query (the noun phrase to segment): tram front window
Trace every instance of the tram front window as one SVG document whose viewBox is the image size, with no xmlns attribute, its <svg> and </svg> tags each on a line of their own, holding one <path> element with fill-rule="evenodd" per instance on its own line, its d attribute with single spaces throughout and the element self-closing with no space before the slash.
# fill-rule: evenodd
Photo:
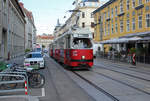
<svg viewBox="0 0 150 101">
<path fill-rule="evenodd" d="M 73 48 L 78 49 L 92 48 L 92 44 L 90 39 L 86 38 L 74 38 L 73 41 Z"/>
</svg>

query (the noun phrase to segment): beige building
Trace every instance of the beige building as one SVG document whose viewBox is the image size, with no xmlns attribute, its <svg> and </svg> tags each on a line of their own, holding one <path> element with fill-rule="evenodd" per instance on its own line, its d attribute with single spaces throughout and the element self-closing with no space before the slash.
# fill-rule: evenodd
<svg viewBox="0 0 150 101">
<path fill-rule="evenodd" d="M 18 2 L 18 0 L 0 0 L 0 57 L 4 59 L 8 59 L 12 57 L 18 56 L 19 55 L 24 54 L 24 44 L 25 44 L 24 40 L 25 24 L 25 16 Z"/>
<path fill-rule="evenodd" d="M 47 48 L 48 50 L 49 44 L 53 42 L 54 36 L 52 35 L 48 35 L 44 34 L 42 35 L 38 35 L 36 40 L 36 44 L 39 44 L 40 46 L 44 45 L 46 50 Z"/>
<path fill-rule="evenodd" d="M 54 33 L 55 38 L 56 37 L 59 36 L 59 35 L 64 33 L 69 30 L 69 29 L 74 28 L 76 27 L 89 29 L 93 34 L 94 36 L 94 18 L 92 12 L 97 9 L 100 5 L 100 4 L 99 0 L 75 0 L 73 3 L 74 6 L 75 4 L 75 8 L 74 10 L 70 10 L 68 11 L 72 13 L 70 17 L 67 20 L 64 25 L 57 27 L 59 26 L 56 26 Z M 61 24 L 56 23 L 58 24 L 56 25 L 60 25 Z"/>
</svg>

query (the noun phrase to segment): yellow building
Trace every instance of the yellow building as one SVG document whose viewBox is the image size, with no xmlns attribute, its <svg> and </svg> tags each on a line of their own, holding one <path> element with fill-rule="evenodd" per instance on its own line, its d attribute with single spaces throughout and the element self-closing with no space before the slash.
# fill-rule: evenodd
<svg viewBox="0 0 150 101">
<path fill-rule="evenodd" d="M 134 45 L 136 46 L 135 43 L 140 40 L 139 44 L 140 43 L 146 42 L 147 47 L 150 47 L 150 0 L 109 0 L 108 2 L 103 5 L 93 12 L 95 20 L 95 36 L 96 36 L 94 40 L 98 41 L 106 44 L 107 42 L 110 43 L 116 43 L 121 44 L 118 42 L 124 42 L 135 41 Z M 122 39 L 120 38 L 124 38 L 124 40 Z M 116 42 L 113 41 L 117 40 L 116 41 Z M 150 52 L 150 49 L 149 50 Z"/>
</svg>

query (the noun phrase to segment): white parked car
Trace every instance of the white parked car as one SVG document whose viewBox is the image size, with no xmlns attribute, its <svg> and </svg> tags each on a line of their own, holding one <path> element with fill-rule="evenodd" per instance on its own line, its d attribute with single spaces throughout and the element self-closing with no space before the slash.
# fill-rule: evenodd
<svg viewBox="0 0 150 101">
<path fill-rule="evenodd" d="M 39 68 L 44 68 L 45 66 L 44 59 L 41 53 L 42 52 L 32 52 L 28 53 L 25 57 L 24 62 L 24 66 L 30 64 L 28 65 L 32 65 L 39 64 Z"/>
</svg>

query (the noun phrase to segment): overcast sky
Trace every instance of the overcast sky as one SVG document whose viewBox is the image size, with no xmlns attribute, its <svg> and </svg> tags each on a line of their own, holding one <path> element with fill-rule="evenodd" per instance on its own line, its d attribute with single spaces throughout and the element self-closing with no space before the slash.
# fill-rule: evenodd
<svg viewBox="0 0 150 101">
<path fill-rule="evenodd" d="M 19 0 L 24 3 L 24 7 L 28 9 L 28 10 L 33 12 L 34 19 L 35 21 L 35 25 L 37 29 L 37 34 L 42 34 L 44 33 L 49 34 L 53 34 L 53 31 L 55 26 L 57 22 L 57 19 L 60 19 L 60 22 L 64 23 L 63 22 L 67 19 L 63 17 L 65 16 L 69 16 L 69 12 L 66 12 L 69 10 L 74 8 L 72 4 L 74 0 Z M 106 2 L 108 0 L 101 0 Z"/>
</svg>

